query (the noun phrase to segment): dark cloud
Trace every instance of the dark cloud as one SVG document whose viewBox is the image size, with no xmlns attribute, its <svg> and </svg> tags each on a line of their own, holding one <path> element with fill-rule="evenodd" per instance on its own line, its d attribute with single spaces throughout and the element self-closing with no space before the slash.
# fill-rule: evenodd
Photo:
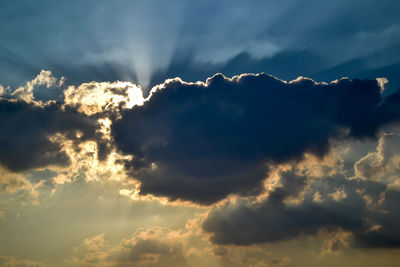
<svg viewBox="0 0 400 267">
<path fill-rule="evenodd" d="M 332 177 L 309 184 L 310 187 L 306 190 L 304 202 L 296 204 L 288 204 L 283 201 L 291 195 L 292 187 L 305 179 L 289 173 L 283 174 L 283 185 L 272 192 L 269 198 L 259 203 L 253 203 L 249 201 L 240 201 L 235 204 L 230 204 L 213 210 L 202 226 L 205 231 L 213 234 L 212 241 L 219 244 L 249 245 L 259 243 L 274 242 L 293 239 L 301 235 L 314 234 L 321 230 L 344 230 L 353 234 L 353 245 L 360 247 L 400 247 L 400 228 L 397 223 L 400 219 L 398 215 L 400 192 L 388 189 L 380 183 L 365 181 L 357 179 L 349 180 L 341 176 Z M 313 200 L 313 196 L 318 191 L 324 198 L 318 201 Z M 333 196 L 337 190 L 342 190 L 342 195 L 339 199 Z"/>
<path fill-rule="evenodd" d="M 267 162 L 277 163 L 300 159 L 305 152 L 321 156 L 329 149 L 329 139 L 357 138 L 355 139 L 373 138 L 381 126 L 398 120 L 400 114 L 398 108 L 400 93 L 383 100 L 380 93 L 381 89 L 375 80 L 353 80 L 343 79 L 330 84 L 319 84 L 309 79 L 301 79 L 287 84 L 271 76 L 262 75 L 243 75 L 230 80 L 221 75 L 216 75 L 207 80 L 207 84 L 189 84 L 176 80 L 165 83 L 164 88 L 154 92 L 149 101 L 144 105 L 122 112 L 122 119 L 114 121 L 112 128 L 112 134 L 119 151 L 135 156 L 126 166 L 131 175 L 141 181 L 141 193 L 166 196 L 172 199 L 183 199 L 205 204 L 210 204 L 223 198 L 232 193 L 243 195 L 258 194 L 262 188 L 261 183 L 268 173 Z"/>
<path fill-rule="evenodd" d="M 396 248 L 400 248 L 400 228 L 399 224 L 400 220 L 400 216 L 398 212 L 400 208 L 400 192 L 397 190 L 388 190 L 384 195 L 385 200 L 379 210 L 372 214 L 371 215 L 371 220 L 377 223 L 381 227 L 374 231 L 368 231 L 365 233 L 357 235 L 358 246 L 369 247 L 377 247 Z"/>
<path fill-rule="evenodd" d="M 69 163 L 69 159 L 67 155 L 61 151 L 61 144 L 57 142 L 51 142 L 49 137 L 59 133 L 64 135 L 69 139 L 78 141 L 77 135 L 78 130 L 82 136 L 78 140 L 86 140 L 96 137 L 96 120 L 85 116 L 70 108 L 66 107 L 63 109 L 60 103 L 54 103 L 41 106 L 23 101 L 0 99 L 0 124 L 2 129 L 0 132 L 0 164 L 12 171 L 21 171 L 33 168 L 44 167 L 50 165 L 60 165 L 64 166 Z"/>
</svg>

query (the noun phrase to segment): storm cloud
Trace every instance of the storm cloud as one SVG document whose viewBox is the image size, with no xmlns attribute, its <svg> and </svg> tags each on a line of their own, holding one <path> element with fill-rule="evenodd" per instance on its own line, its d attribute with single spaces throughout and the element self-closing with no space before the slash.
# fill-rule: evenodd
<svg viewBox="0 0 400 267">
<path fill-rule="evenodd" d="M 152 90 L 149 100 L 143 105 L 121 112 L 122 118 L 113 122 L 111 133 L 120 152 L 133 155 L 133 160 L 125 163 L 129 174 L 141 182 L 141 194 L 151 194 L 168 197 L 172 200 L 180 199 L 205 204 L 213 203 L 231 194 L 252 195 L 260 193 L 263 188 L 261 183 L 268 173 L 268 164 L 300 160 L 305 152 L 322 157 L 328 150 L 331 140 L 359 139 L 374 138 L 382 126 L 398 121 L 400 113 L 398 108 L 400 101 L 400 92 L 383 99 L 381 93 L 382 89 L 376 80 L 341 79 L 330 83 L 318 83 L 306 78 L 299 78 L 289 83 L 265 74 L 244 74 L 230 79 L 218 74 L 208 79 L 206 83 L 187 83 L 177 79 L 170 80 Z"/>
</svg>

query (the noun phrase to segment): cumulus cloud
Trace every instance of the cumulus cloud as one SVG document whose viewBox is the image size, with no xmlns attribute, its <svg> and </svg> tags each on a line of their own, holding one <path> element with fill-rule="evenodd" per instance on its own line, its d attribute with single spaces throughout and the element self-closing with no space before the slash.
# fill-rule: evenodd
<svg viewBox="0 0 400 267">
<path fill-rule="evenodd" d="M 247 200 L 240 201 L 235 204 L 231 204 L 214 210 L 204 223 L 203 227 L 206 232 L 210 232 L 214 234 L 212 241 L 221 244 L 232 244 L 245 245 L 268 242 L 273 242 L 295 238 L 303 234 L 315 234 L 323 228 L 338 227 L 348 230 L 355 230 L 361 228 L 363 224 L 361 213 L 365 202 L 361 200 L 346 206 L 342 202 L 331 199 L 326 199 L 322 202 L 315 202 L 311 199 L 307 198 L 299 204 L 285 204 L 284 200 L 293 195 L 291 187 L 295 187 L 296 181 L 305 178 L 301 177 L 292 177 L 294 182 L 285 183 L 289 185 L 287 185 L 276 189 L 272 192 L 267 200 L 257 203 Z M 327 190 L 334 190 L 330 184 Z"/>
<path fill-rule="evenodd" d="M 368 153 L 365 157 L 361 158 L 355 165 L 355 174 L 360 177 L 370 180 L 377 181 L 399 188 L 400 184 L 399 174 L 400 170 L 400 135 L 397 133 L 391 133 L 389 134 L 385 134 L 380 137 L 378 147 L 377 145 L 376 151 Z"/>
<path fill-rule="evenodd" d="M 112 246 L 106 241 L 104 233 L 84 240 L 84 243 L 88 250 L 78 262 L 88 266 L 96 266 L 100 264 L 103 266 L 188 266 L 188 258 L 196 249 L 189 250 L 188 244 L 191 234 L 187 232 L 175 231 L 162 227 L 154 227 L 152 228 L 140 228 L 130 237 L 122 240 L 118 245 Z"/>
<path fill-rule="evenodd" d="M 10 97 L 14 97 L 18 99 L 23 100 L 27 102 L 31 102 L 37 99 L 42 100 L 49 100 L 49 98 L 57 98 L 61 95 L 61 91 L 60 87 L 64 84 L 64 76 L 59 80 L 53 76 L 51 71 L 47 70 L 42 70 L 33 80 L 29 81 L 23 86 L 17 88 L 10 93 Z"/>
<path fill-rule="evenodd" d="M 340 238 L 324 244 L 331 253 L 337 245 L 350 245 L 358 247 L 400 247 L 400 228 L 396 222 L 400 219 L 398 213 L 400 197 L 400 192 L 389 188 L 384 184 L 354 177 L 350 179 L 340 174 L 326 177 L 322 179 L 308 177 L 292 170 L 283 170 L 279 173 L 280 185 L 270 191 L 266 198 L 255 201 L 251 199 L 242 199 L 236 202 L 229 202 L 222 206 L 214 208 L 203 224 L 203 229 L 213 235 L 211 239 L 213 243 L 222 244 L 249 245 L 263 243 L 272 243 L 287 240 L 291 240 L 306 235 L 314 235 L 322 231 L 331 231 L 345 234 L 346 239 Z M 294 196 L 301 197 L 299 202 L 288 201 Z"/>
<path fill-rule="evenodd" d="M 104 159 L 109 151 L 107 142 L 103 138 L 107 139 L 104 125 L 107 120 L 88 116 L 78 109 L 83 105 L 90 105 L 89 100 L 84 97 L 79 98 L 82 104 L 78 107 L 71 97 L 79 95 L 79 90 L 75 93 L 71 87 L 64 91 L 64 77 L 58 79 L 52 75 L 52 71 L 42 70 L 34 79 L 15 89 L 1 87 L 0 102 L 0 122 L 2 129 L 0 136 L 0 164 L 9 170 L 18 172 L 31 169 L 51 166 L 65 166 L 69 164 L 70 160 L 60 139 L 72 141 L 76 149 L 80 143 L 91 140 L 97 143 L 100 151 L 99 158 Z M 68 96 L 68 101 L 63 100 Z"/>
<path fill-rule="evenodd" d="M 129 174 L 141 182 L 141 193 L 166 196 L 173 200 L 178 199 L 188 200 L 204 204 L 213 203 L 231 194 L 248 195 L 258 194 L 263 190 L 262 181 L 268 174 L 268 163 L 279 163 L 299 160 L 307 153 L 322 157 L 329 149 L 329 143 L 333 140 L 374 138 L 380 127 L 398 120 L 400 113 L 397 107 L 400 100 L 400 93 L 382 99 L 380 84 L 375 80 L 355 80 L 343 79 L 327 84 L 300 77 L 292 82 L 286 82 L 264 74 L 246 74 L 229 79 L 219 74 L 208 79 L 206 83 L 187 83 L 177 79 L 169 80 L 153 89 L 147 102 L 142 106 L 137 106 L 121 112 L 122 118 L 114 121 L 111 127 L 111 134 L 119 151 L 133 156 L 133 160 L 125 163 Z"/>
<path fill-rule="evenodd" d="M 19 100 L 14 100 L 0 99 L 0 124 L 2 127 L 0 134 L 0 164 L 13 171 L 19 171 L 51 165 L 55 165 L 64 166 L 68 164 L 69 160 L 65 153 L 61 151 L 61 145 L 56 142 L 52 142 L 51 137 L 59 133 L 73 140 L 85 140 L 96 136 L 96 120 L 85 116 L 70 108 L 62 108 L 61 104 L 53 102 L 45 105 L 38 105 Z M 79 131 L 81 138 L 76 138 Z"/>
<path fill-rule="evenodd" d="M 21 171 L 50 166 L 84 165 L 93 153 L 97 157 L 95 165 L 109 157 L 113 159 L 118 156 L 111 147 L 110 127 L 111 121 L 107 116 L 118 117 L 120 109 L 131 108 L 135 105 L 141 105 L 144 100 L 140 87 L 128 82 L 122 82 L 84 83 L 77 87 L 73 86 L 65 87 L 64 78 L 58 79 L 52 75 L 51 71 L 43 70 L 35 78 L 24 85 L 13 90 L 9 87 L 1 87 L 0 108 L 0 122 L 4 130 L 0 134 L 0 164 L 12 171 Z M 73 172 L 79 172 L 79 166 L 68 176 L 76 176 Z M 77 159 L 70 158 L 76 156 L 82 162 L 76 163 Z M 95 147 L 87 150 L 88 147 Z M 83 158 L 86 154 L 87 158 Z"/>
<path fill-rule="evenodd" d="M 180 236 L 174 236 L 176 233 L 164 228 L 155 228 L 153 229 L 141 229 L 134 234 L 131 239 L 123 240 L 120 245 L 108 256 L 108 259 L 118 262 L 121 265 L 133 264 L 138 265 L 161 263 L 165 266 L 171 265 L 172 267 L 171 260 L 175 266 L 185 266 L 186 260 L 183 254 L 183 248 L 179 241 Z"/>
</svg>

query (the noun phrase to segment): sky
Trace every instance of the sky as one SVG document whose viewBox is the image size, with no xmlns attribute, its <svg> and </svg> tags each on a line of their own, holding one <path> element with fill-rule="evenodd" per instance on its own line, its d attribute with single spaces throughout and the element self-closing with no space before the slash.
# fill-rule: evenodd
<svg viewBox="0 0 400 267">
<path fill-rule="evenodd" d="M 212 267 L 241 266 L 400 266 L 400 25 L 400 4 L 393 0 L 331 0 L 167 1 L 87 0 L 83 1 L 3 0 L 0 6 L 0 266 L 11 267 L 135 266 Z"/>
</svg>

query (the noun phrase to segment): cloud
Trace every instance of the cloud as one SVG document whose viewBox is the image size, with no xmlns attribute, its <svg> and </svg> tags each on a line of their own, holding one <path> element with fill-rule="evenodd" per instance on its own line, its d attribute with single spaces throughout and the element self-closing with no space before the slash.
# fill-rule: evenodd
<svg viewBox="0 0 400 267">
<path fill-rule="evenodd" d="M 7 210 L 12 205 L 11 202 L 17 206 L 23 206 L 29 204 L 31 204 L 35 206 L 39 205 L 39 190 L 42 185 L 40 182 L 35 184 L 33 183 L 23 175 L 19 173 L 12 173 L 0 166 L 0 199 L 2 200 L 6 199 L 8 201 L 0 201 L 0 210 Z"/>
<path fill-rule="evenodd" d="M 46 266 L 42 263 L 34 261 L 28 260 L 18 260 L 13 257 L 0 256 L 0 266 L 3 267 L 42 267 Z"/>
<path fill-rule="evenodd" d="M 66 143 L 61 141 L 71 141 L 76 154 L 79 149 L 79 144 L 91 140 L 97 143 L 100 153 L 98 153 L 100 159 L 104 159 L 106 153 L 110 153 L 107 142 L 101 139 L 106 138 L 105 127 L 106 119 L 82 114 L 87 110 L 92 109 L 96 112 L 85 112 L 91 115 L 97 113 L 99 109 L 103 112 L 108 109 L 100 105 L 106 103 L 111 107 L 124 107 L 130 103 L 119 103 L 125 100 L 130 101 L 131 93 L 128 88 L 126 98 L 121 87 L 109 90 L 116 93 L 112 96 L 103 90 L 101 84 L 94 83 L 92 87 L 86 83 L 77 88 L 71 86 L 66 89 L 64 84 L 65 78 L 56 79 L 49 70 L 43 70 L 32 80 L 27 82 L 23 85 L 12 90 L 9 86 L 5 88 L 1 86 L 0 103 L 0 123 L 3 129 L 0 134 L 0 164 L 9 170 L 18 172 L 36 168 L 46 167 L 51 165 L 58 166 L 66 166 L 70 163 L 70 159 L 65 150 Z M 90 88 L 95 88 L 102 97 L 94 98 L 93 92 L 90 96 Z M 82 87 L 89 91 L 84 93 Z"/>
<path fill-rule="evenodd" d="M 222 206 L 215 207 L 203 223 L 204 231 L 212 234 L 211 241 L 217 244 L 247 245 L 265 243 L 274 243 L 282 241 L 295 239 L 305 235 L 315 235 L 322 231 L 345 233 L 346 241 L 342 238 L 325 243 L 329 251 L 334 250 L 337 245 L 351 245 L 355 247 L 371 247 L 396 248 L 400 247 L 400 228 L 397 223 L 400 219 L 398 213 L 400 197 L 400 192 L 392 189 L 381 183 L 369 181 L 354 177 L 350 179 L 341 174 L 320 178 L 311 178 L 298 170 L 293 165 L 291 170 L 281 170 L 279 174 L 280 178 L 280 185 L 271 190 L 266 198 L 260 200 L 244 199 L 234 202 L 229 202 Z M 294 197 L 298 201 L 291 201 Z"/>
<path fill-rule="evenodd" d="M 118 248 L 115 249 L 108 257 L 108 259 L 113 260 L 122 265 L 133 264 L 139 265 L 161 263 L 167 266 L 169 262 L 173 261 L 175 266 L 183 266 L 187 264 L 183 252 L 183 247 L 180 243 L 180 236 L 173 236 L 174 232 L 164 228 L 156 228 L 152 229 L 145 229 L 139 230 L 133 235 L 131 239 L 123 240 Z"/>
<path fill-rule="evenodd" d="M 0 164 L 12 171 L 22 171 L 50 166 L 60 166 L 64 167 L 72 163 L 82 166 L 93 154 L 96 158 L 96 165 L 108 157 L 115 159 L 116 153 L 111 147 L 110 127 L 111 121 L 108 116 L 115 118 L 119 116 L 119 110 L 143 104 L 144 99 L 140 87 L 128 82 L 96 82 L 84 83 L 78 86 L 64 86 L 65 78 L 58 79 L 52 75 L 52 71 L 42 70 L 34 79 L 13 90 L 9 87 L 1 87 L 0 108 L 0 122 L 5 130 L 0 133 Z M 78 163 L 70 157 L 87 155 L 85 159 Z M 75 176 L 74 172 L 70 171 L 70 176 Z M 79 168 L 75 168 L 75 172 L 80 172 Z M 85 149 L 89 147 L 95 148 Z"/>
<path fill-rule="evenodd" d="M 13 91 L 10 86 L 4 87 L 0 85 L 0 96 L 4 98 L 11 99 L 17 99 L 26 102 L 32 103 L 34 102 L 39 105 L 43 103 L 43 101 L 56 100 L 60 100 L 64 86 L 65 79 L 63 76 L 59 79 L 53 76 L 52 72 L 48 70 L 41 70 L 39 74 L 34 78 L 23 85 L 16 88 Z"/>
<path fill-rule="evenodd" d="M 188 258 L 196 249 L 192 248 L 191 252 L 189 243 L 191 238 L 190 233 L 185 233 L 178 231 L 173 231 L 167 228 L 161 227 L 154 227 L 152 228 L 138 228 L 134 234 L 130 237 L 122 240 L 119 244 L 112 246 L 105 239 L 104 233 L 84 240 L 87 250 L 81 258 L 75 260 L 86 266 L 95 266 L 99 264 L 103 266 L 188 266 Z"/>
<path fill-rule="evenodd" d="M 27 102 L 31 102 L 35 99 L 34 94 L 37 90 L 37 87 L 44 86 L 48 89 L 52 87 L 58 87 L 62 85 L 63 83 L 63 78 L 61 78 L 59 82 L 52 74 L 51 71 L 46 70 L 42 70 L 33 80 L 27 82 L 25 86 L 22 86 L 13 91 L 10 95 L 13 97 L 16 97 Z"/>
<path fill-rule="evenodd" d="M 378 147 L 377 145 L 376 151 L 368 153 L 365 157 L 361 158 L 354 166 L 355 170 L 355 174 L 360 177 L 370 180 L 376 181 L 393 186 L 399 188 L 400 184 L 399 174 L 400 168 L 400 157 L 399 153 L 400 145 L 400 135 L 397 133 L 391 133 L 389 134 L 385 134 L 380 137 Z"/>
<path fill-rule="evenodd" d="M 104 239 L 105 233 L 104 233 L 97 235 L 92 238 L 88 238 L 84 240 L 84 244 L 86 245 L 88 249 L 94 251 L 99 250 L 103 248 L 105 243 Z"/>
<path fill-rule="evenodd" d="M 60 103 L 52 102 L 43 105 L 39 105 L 34 103 L 28 103 L 22 100 L 16 100 L 0 99 L 0 123 L 2 130 L 0 133 L 0 164 L 12 171 L 20 171 L 52 165 L 64 166 L 68 165 L 69 160 L 65 153 L 61 151 L 61 146 L 58 142 L 53 142 L 51 137 L 57 134 L 61 134 L 72 140 L 85 140 L 96 137 L 96 120 L 83 115 L 75 110 L 68 107 L 63 108 Z M 79 132 L 79 138 L 76 136 Z"/>
<path fill-rule="evenodd" d="M 302 234 L 315 234 L 320 230 L 326 228 L 341 228 L 348 231 L 358 229 L 363 227 L 362 215 L 364 203 L 362 199 L 358 199 L 358 201 L 347 203 L 333 199 L 325 199 L 324 202 L 315 202 L 311 199 L 307 198 L 299 204 L 285 204 L 284 200 L 291 196 L 296 196 L 304 187 L 295 186 L 305 177 L 284 174 L 283 178 L 284 182 L 282 187 L 277 188 L 271 192 L 268 198 L 260 203 L 254 203 L 248 200 L 242 200 L 235 204 L 226 205 L 221 208 L 216 208 L 209 216 L 203 224 L 203 228 L 206 232 L 213 233 L 212 241 L 219 244 L 230 244 L 245 245 L 294 239 Z M 334 183 L 327 186 L 328 190 L 334 191 Z M 292 188 L 297 188 L 294 192 Z"/>
<path fill-rule="evenodd" d="M 2 96 L 7 92 L 9 88 L 5 87 L 1 85 L 0 86 L 0 96 Z"/>
<path fill-rule="evenodd" d="M 83 83 L 77 87 L 71 86 L 66 90 L 64 92 L 64 102 L 65 104 L 75 108 L 79 111 L 84 113 L 90 116 L 97 113 L 102 113 L 108 111 L 112 111 L 116 112 L 122 108 L 131 108 L 136 105 L 142 105 L 144 101 L 141 88 L 129 82 L 122 82 L 118 81 L 112 83 L 108 82 L 96 83 L 98 82 Z"/>
<path fill-rule="evenodd" d="M 305 153 L 322 156 L 329 150 L 329 143 L 334 140 L 375 138 L 377 132 L 382 126 L 398 121 L 400 113 L 397 107 L 400 102 L 400 93 L 382 99 L 381 88 L 376 80 L 356 80 L 342 79 L 329 83 L 318 83 L 306 78 L 299 78 L 288 83 L 264 74 L 245 74 L 228 79 L 222 75 L 218 74 L 208 79 L 206 83 L 187 83 L 177 79 L 169 80 L 153 89 L 149 98 L 143 106 L 137 106 L 121 112 L 122 119 L 114 120 L 111 129 L 111 134 L 119 151 L 133 156 L 133 160 L 126 162 L 126 168 L 130 175 L 141 182 L 141 194 L 150 194 L 168 197 L 172 200 L 181 199 L 209 205 L 231 194 L 248 195 L 257 195 L 263 190 L 262 181 L 268 174 L 268 164 L 300 160 Z"/>
</svg>

